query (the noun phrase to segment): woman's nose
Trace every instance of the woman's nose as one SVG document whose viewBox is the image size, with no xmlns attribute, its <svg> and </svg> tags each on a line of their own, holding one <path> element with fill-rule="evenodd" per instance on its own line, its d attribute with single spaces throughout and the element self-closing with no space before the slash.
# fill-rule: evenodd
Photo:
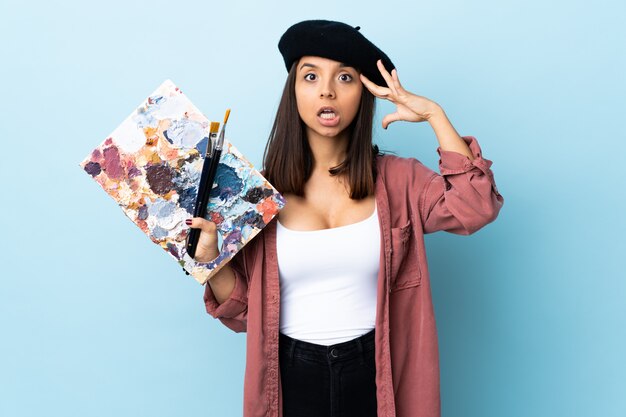
<svg viewBox="0 0 626 417">
<path fill-rule="evenodd" d="M 321 85 L 320 89 L 321 89 L 320 93 L 320 97 L 322 98 L 326 97 L 330 98 L 334 98 L 335 95 L 334 88 L 331 83 L 332 82 L 328 82 Z"/>
</svg>

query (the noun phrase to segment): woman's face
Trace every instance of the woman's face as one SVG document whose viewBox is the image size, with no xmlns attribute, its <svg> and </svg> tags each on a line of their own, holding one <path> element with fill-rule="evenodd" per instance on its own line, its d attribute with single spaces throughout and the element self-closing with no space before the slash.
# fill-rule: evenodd
<svg viewBox="0 0 626 417">
<path fill-rule="evenodd" d="M 330 59 L 314 56 L 304 56 L 298 61 L 295 88 L 295 93 L 299 115 L 305 124 L 308 138 L 314 136 L 335 137 L 345 130 L 351 123 L 358 112 L 363 86 L 359 78 L 359 72 L 354 68 Z"/>
</svg>

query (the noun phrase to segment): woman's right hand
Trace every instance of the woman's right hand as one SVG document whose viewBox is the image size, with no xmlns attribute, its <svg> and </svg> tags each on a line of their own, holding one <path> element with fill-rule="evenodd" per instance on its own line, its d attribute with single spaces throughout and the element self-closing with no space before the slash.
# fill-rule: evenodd
<svg viewBox="0 0 626 417">
<path fill-rule="evenodd" d="M 186 224 L 192 228 L 199 228 L 201 231 L 196 250 L 194 259 L 198 262 L 208 262 L 216 258 L 219 254 L 218 241 L 218 231 L 215 223 L 199 217 L 186 220 Z"/>
<path fill-rule="evenodd" d="M 219 255 L 218 240 L 218 231 L 215 223 L 199 217 L 186 220 L 186 224 L 192 228 L 197 228 L 201 231 L 196 250 L 194 259 L 198 262 L 209 262 L 215 259 Z M 206 291 L 210 291 L 214 296 L 216 301 L 221 304 L 227 300 L 234 290 L 236 278 L 228 263 L 221 267 L 219 271 L 206 281 Z"/>
</svg>

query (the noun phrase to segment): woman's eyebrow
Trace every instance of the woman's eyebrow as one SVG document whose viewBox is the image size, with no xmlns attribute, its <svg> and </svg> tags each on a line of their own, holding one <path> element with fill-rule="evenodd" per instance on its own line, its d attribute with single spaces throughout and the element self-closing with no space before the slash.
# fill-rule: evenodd
<svg viewBox="0 0 626 417">
<path fill-rule="evenodd" d="M 309 63 L 303 63 L 300 68 L 301 71 L 306 65 L 306 67 L 319 68 L 319 67 L 313 64 Z M 339 68 L 352 68 L 356 70 L 357 69 L 349 65 L 342 63 L 340 63 Z"/>
<path fill-rule="evenodd" d="M 306 66 L 314 68 L 318 68 L 318 67 L 312 64 L 308 63 L 303 63 L 303 64 L 300 68 L 300 70 Z"/>
</svg>

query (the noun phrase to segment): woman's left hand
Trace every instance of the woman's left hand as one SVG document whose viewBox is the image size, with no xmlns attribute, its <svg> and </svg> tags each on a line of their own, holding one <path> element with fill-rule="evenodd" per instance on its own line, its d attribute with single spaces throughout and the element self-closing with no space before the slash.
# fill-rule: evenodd
<svg viewBox="0 0 626 417">
<path fill-rule="evenodd" d="M 397 106 L 396 111 L 385 116 L 382 121 L 383 128 L 387 129 L 388 125 L 393 122 L 401 120 L 412 122 L 420 122 L 429 120 L 433 113 L 439 110 L 441 106 L 425 97 L 416 95 L 404 89 L 400 83 L 396 69 L 392 70 L 391 74 L 386 70 L 381 60 L 377 60 L 377 65 L 388 86 L 388 87 L 378 86 L 362 74 L 360 76 L 361 80 L 367 89 L 375 96 L 379 98 L 389 100 Z"/>
</svg>

